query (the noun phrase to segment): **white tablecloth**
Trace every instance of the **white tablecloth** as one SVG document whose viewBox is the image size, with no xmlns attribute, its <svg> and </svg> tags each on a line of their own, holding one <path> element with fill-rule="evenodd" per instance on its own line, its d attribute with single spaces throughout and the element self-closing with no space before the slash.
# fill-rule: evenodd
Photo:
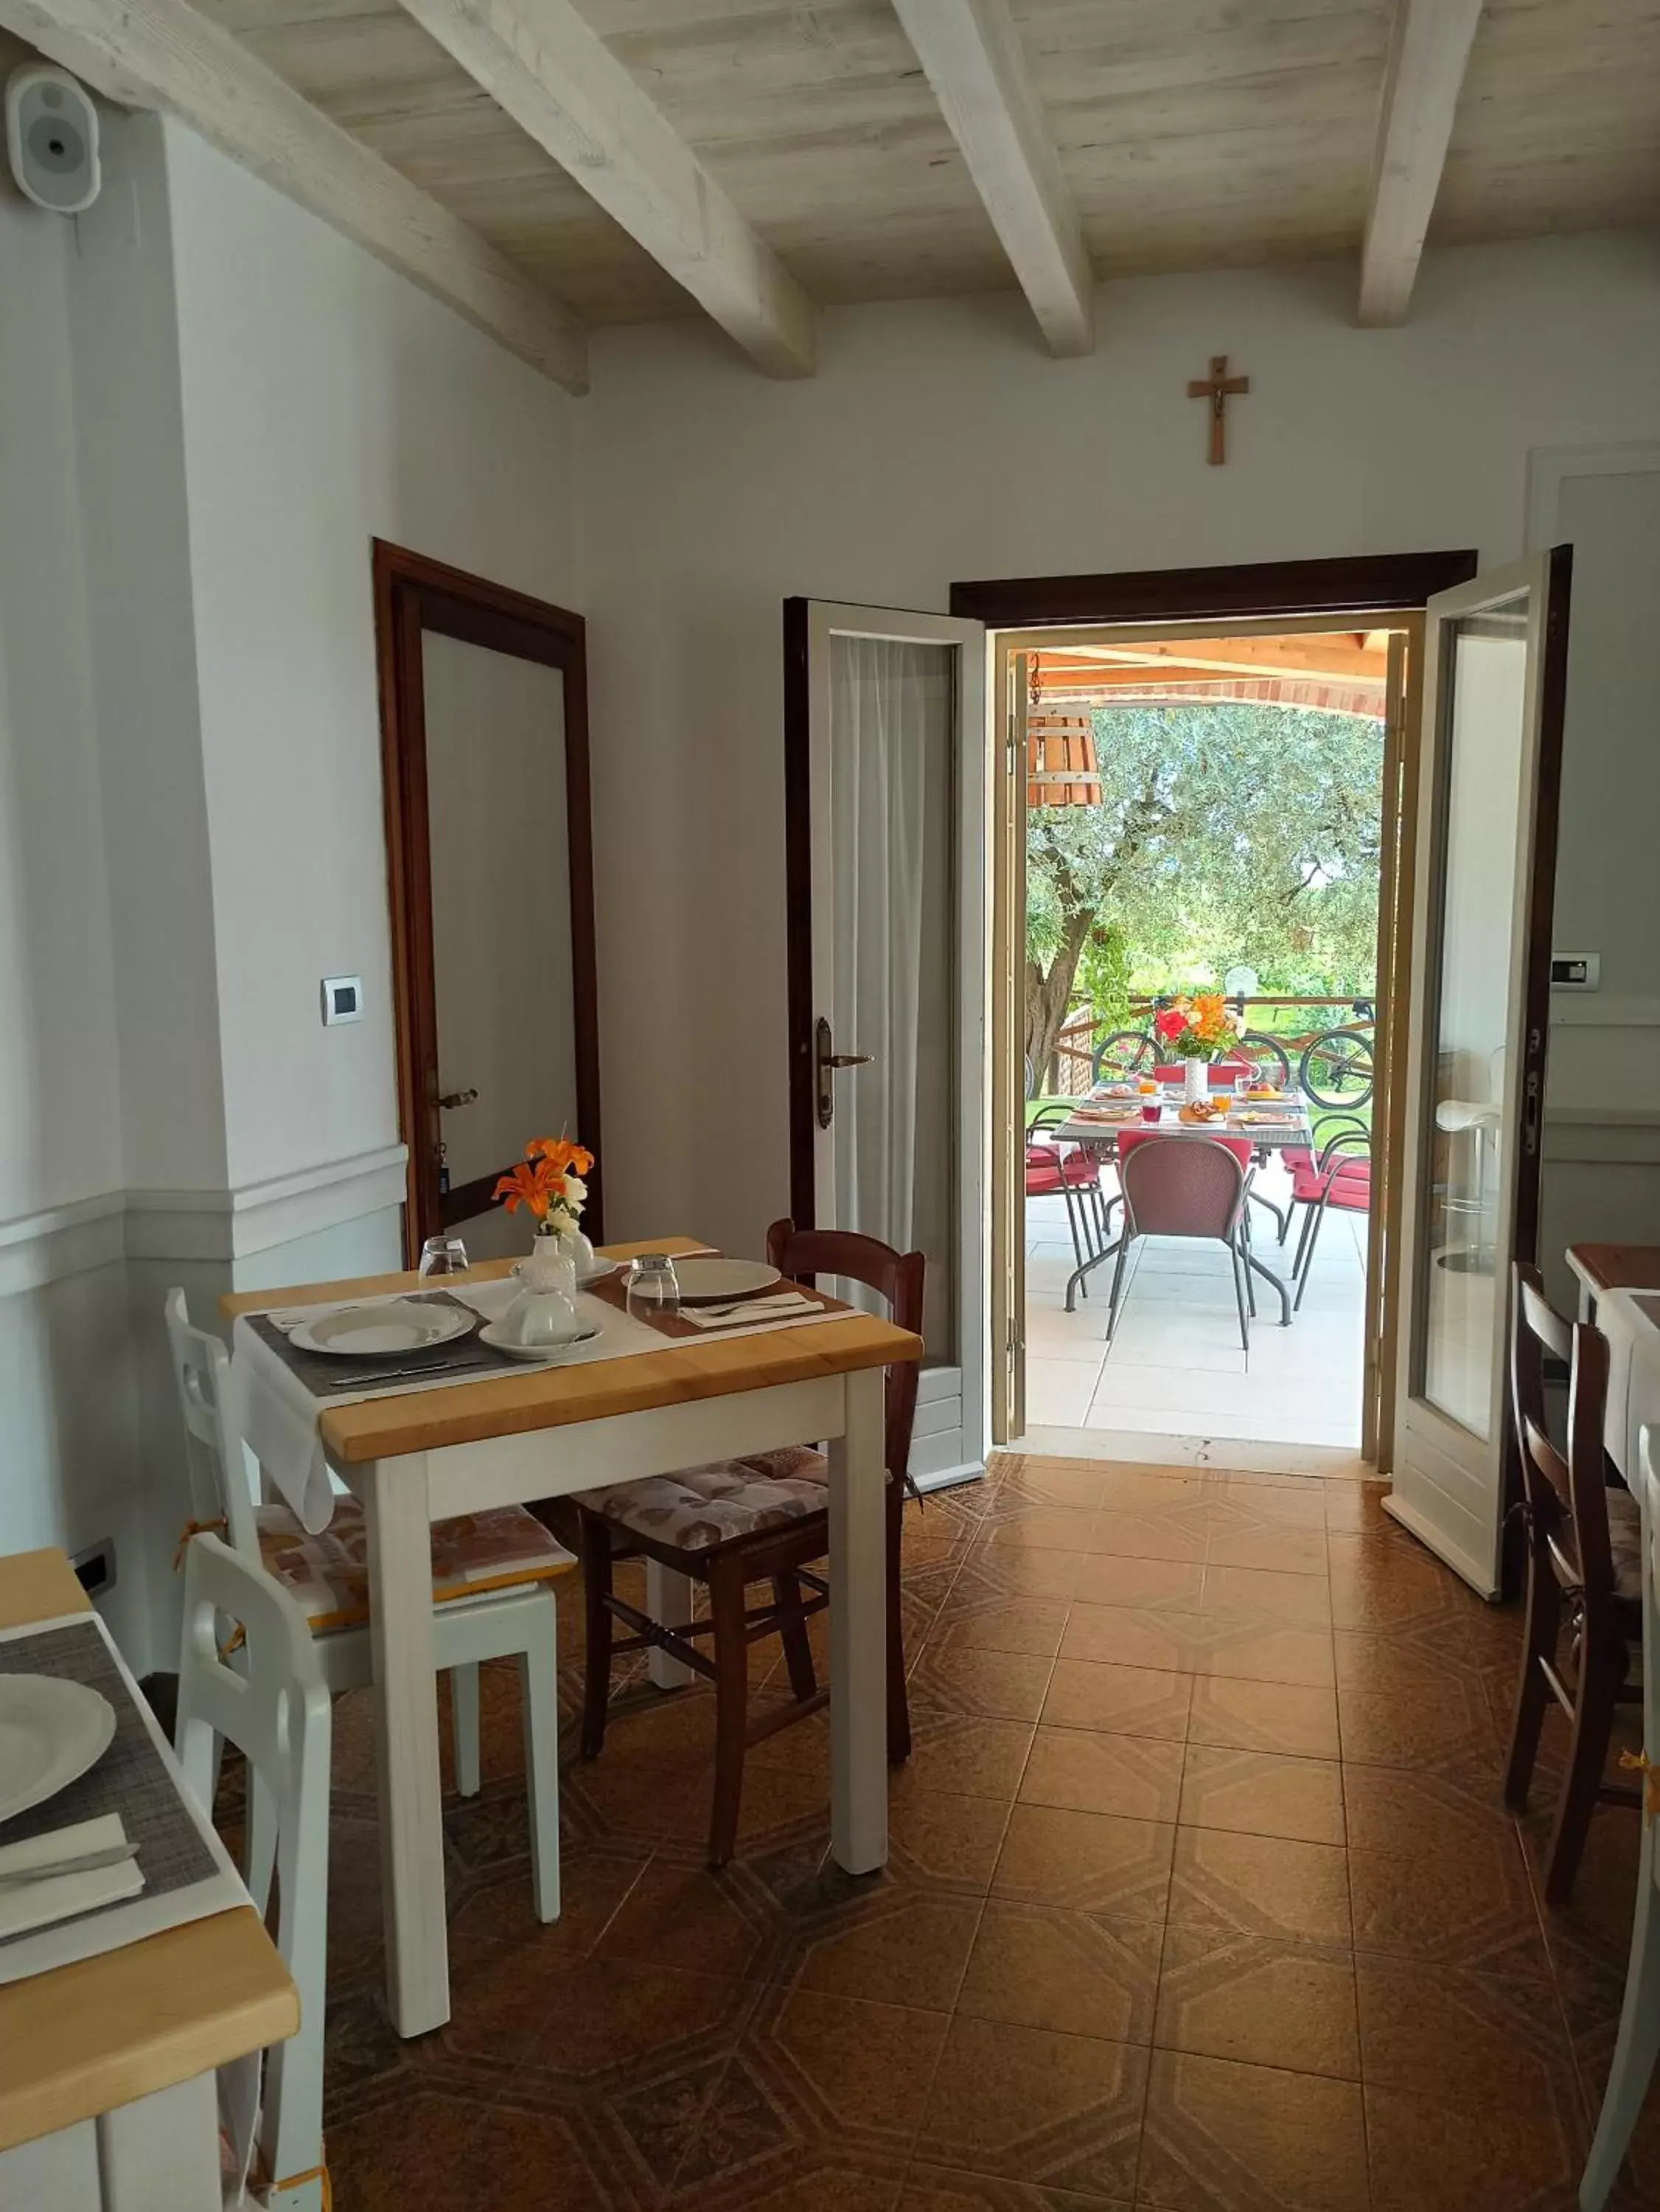
<svg viewBox="0 0 1660 2212">
<path fill-rule="evenodd" d="M 328 1527 L 338 1494 L 325 1460 L 318 1430 L 323 1411 L 371 1400 L 507 1379 L 474 1372 L 317 1397 L 249 1324 L 246 1316 L 237 1318 L 233 1333 L 233 1368 L 243 1435 L 269 1482 L 311 1534 Z M 582 1320 L 600 1331 L 594 1339 L 567 1352 L 558 1364 L 562 1367 L 663 1352 L 669 1345 L 663 1334 L 592 1295 L 579 1293 L 576 1303 Z M 512 1277 L 475 1285 L 450 1280 L 441 1285 L 489 1320 L 498 1319 L 521 1287 Z M 712 1341 L 821 1322 L 825 1316 L 792 1315 L 719 1333 Z M 346 1304 L 379 1301 L 330 1300 L 310 1309 L 282 1309 L 283 1320 L 337 1310 Z"/>
<path fill-rule="evenodd" d="M 1660 1425 L 1660 1293 L 1615 1289 L 1599 1295 L 1596 1321 L 1609 1345 L 1609 1382 L 1605 1430 L 1605 1448 L 1630 1485 L 1636 1489 L 1639 1474 L 1639 1437 L 1644 1425 Z"/>
</svg>

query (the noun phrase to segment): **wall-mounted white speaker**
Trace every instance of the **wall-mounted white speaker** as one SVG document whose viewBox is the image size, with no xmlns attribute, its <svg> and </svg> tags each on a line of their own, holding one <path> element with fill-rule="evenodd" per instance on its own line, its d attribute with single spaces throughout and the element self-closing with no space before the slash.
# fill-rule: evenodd
<svg viewBox="0 0 1660 2212">
<path fill-rule="evenodd" d="M 64 70 L 45 64 L 27 64 L 15 70 L 7 82 L 4 102 L 6 143 L 10 168 L 18 185 L 28 198 L 48 210 L 73 215 L 90 208 L 100 190 L 99 120 L 92 99 L 78 81 Z"/>
</svg>

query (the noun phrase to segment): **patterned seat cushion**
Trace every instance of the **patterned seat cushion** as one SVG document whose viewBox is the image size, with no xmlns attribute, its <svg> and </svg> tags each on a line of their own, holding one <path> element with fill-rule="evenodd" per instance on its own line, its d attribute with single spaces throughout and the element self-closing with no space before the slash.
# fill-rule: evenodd
<svg viewBox="0 0 1660 2212">
<path fill-rule="evenodd" d="M 263 1563 L 296 1599 L 314 1632 L 357 1626 L 369 1620 L 368 1574 L 364 1513 L 357 1500 L 340 1498 L 327 1529 L 309 1534 L 286 1505 L 263 1504 L 255 1510 Z M 431 1528 L 434 1603 L 439 1604 L 549 1579 L 575 1565 L 573 1558 L 527 1509 L 512 1505 L 436 1522 Z"/>
<path fill-rule="evenodd" d="M 735 1460 L 577 1494 L 576 1503 L 618 1528 L 686 1551 L 706 1551 L 764 1530 L 781 1528 L 808 1516 L 827 1513 L 827 1493 L 822 1474 L 815 1480 L 800 1474 L 775 1477 L 749 1462 Z M 796 1455 L 785 1452 L 767 1456 L 787 1461 Z"/>
<path fill-rule="evenodd" d="M 1611 1488 L 1607 1493 L 1611 1553 L 1615 1591 L 1620 1599 L 1639 1602 L 1642 1592 L 1642 1559 L 1639 1510 L 1634 1498 L 1627 1492 Z"/>
</svg>

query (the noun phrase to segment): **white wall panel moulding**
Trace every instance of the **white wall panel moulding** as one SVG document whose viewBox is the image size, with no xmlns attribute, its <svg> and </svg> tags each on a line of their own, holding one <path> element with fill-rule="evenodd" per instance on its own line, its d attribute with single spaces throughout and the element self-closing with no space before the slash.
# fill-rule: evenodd
<svg viewBox="0 0 1660 2212">
<path fill-rule="evenodd" d="M 1559 991 L 1551 997 L 1549 1016 L 1552 1027 L 1606 1028 L 1660 1027 L 1660 998 L 1639 997 L 1604 997 L 1590 994 L 1579 997 Z"/>
<path fill-rule="evenodd" d="M 132 1257 L 231 1261 L 402 1204 L 405 1194 L 406 1149 L 399 1144 L 234 1189 L 186 1191 L 135 1191 L 127 1193 L 126 1250 Z"/>
<path fill-rule="evenodd" d="M 236 1260 L 403 1203 L 405 1147 L 397 1145 L 237 1189 L 113 1191 L 0 1223 L 0 1297 L 32 1290 L 64 1277 L 124 1259 L 210 1262 Z"/>
<path fill-rule="evenodd" d="M 119 1261 L 124 1256 L 124 1196 L 114 1191 L 0 1223 L 0 1297 L 32 1291 L 64 1277 Z"/>
</svg>

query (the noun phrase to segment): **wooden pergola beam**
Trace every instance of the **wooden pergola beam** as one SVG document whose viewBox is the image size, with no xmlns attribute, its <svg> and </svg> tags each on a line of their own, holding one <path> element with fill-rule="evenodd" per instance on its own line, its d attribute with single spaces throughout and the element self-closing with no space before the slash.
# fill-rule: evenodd
<svg viewBox="0 0 1660 2212">
<path fill-rule="evenodd" d="M 113 102 L 173 114 L 217 148 L 573 393 L 589 388 L 586 336 L 569 311 L 440 204 L 322 113 L 227 32 L 181 0 L 0 0 L 0 23 Z"/>
<path fill-rule="evenodd" d="M 894 0 L 894 4 L 1005 252 L 1053 355 L 1080 356 L 1094 350 L 1093 276 L 1077 210 L 1063 173 L 1046 118 L 1030 82 L 1018 33 L 1005 0 Z"/>
<path fill-rule="evenodd" d="M 621 62 L 567 0 L 403 0 L 409 12 L 466 72 L 769 374 L 786 378 L 809 375 L 815 365 L 816 308 Z"/>
<path fill-rule="evenodd" d="M 1387 672 L 1387 647 L 1378 651 L 1360 641 L 1354 633 L 1154 641 L 1143 646 L 1092 645 L 1040 651 L 1037 656 L 1044 670 L 1070 668 L 1081 674 L 1093 670 L 1122 669 L 1139 681 L 1153 670 L 1188 677 L 1280 674 L 1384 684 Z"/>
<path fill-rule="evenodd" d="M 1396 0 L 1382 100 L 1372 191 L 1362 252 L 1358 320 L 1364 326 L 1398 325 L 1405 318 L 1446 159 L 1460 88 L 1484 0 Z"/>
</svg>

